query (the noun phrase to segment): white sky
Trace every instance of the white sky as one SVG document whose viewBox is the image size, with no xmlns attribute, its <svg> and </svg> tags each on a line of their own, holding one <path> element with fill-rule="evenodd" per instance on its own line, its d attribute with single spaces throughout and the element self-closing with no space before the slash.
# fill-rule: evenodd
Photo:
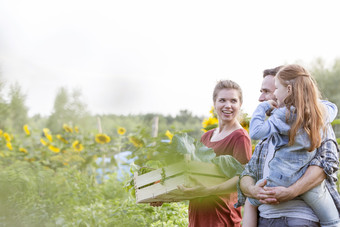
<svg viewBox="0 0 340 227">
<path fill-rule="evenodd" d="M 20 84 L 27 97 L 27 105 L 30 109 L 30 116 L 37 113 L 47 115 L 51 113 L 55 96 L 59 87 L 63 86 L 69 89 L 80 88 L 91 113 L 137 114 L 148 113 L 176 114 L 182 109 L 186 109 L 199 116 L 208 116 L 212 101 L 212 90 L 219 79 L 232 79 L 241 85 L 244 95 L 243 110 L 251 115 L 257 104 L 263 69 L 283 64 L 299 61 L 307 65 L 320 56 L 330 65 L 340 54 L 340 2 L 336 0 L 267 0 L 221 1 L 153 0 L 29 0 L 0 0 L 0 68 L 2 77 L 7 83 L 7 87 L 16 81 Z"/>
</svg>

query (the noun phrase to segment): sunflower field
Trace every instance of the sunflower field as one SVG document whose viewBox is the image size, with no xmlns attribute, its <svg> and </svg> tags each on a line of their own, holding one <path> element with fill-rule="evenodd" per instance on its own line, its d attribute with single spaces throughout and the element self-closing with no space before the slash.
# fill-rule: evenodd
<svg viewBox="0 0 340 227">
<path fill-rule="evenodd" d="M 155 144 L 168 137 L 164 134 L 156 138 L 146 135 L 145 129 L 139 129 L 134 132 L 128 132 L 124 127 L 118 127 L 113 134 L 82 132 L 80 127 L 63 124 L 59 133 L 53 133 L 48 128 L 38 129 L 32 128 L 28 125 L 23 125 L 22 132 L 14 135 L 0 129 L 0 226 L 183 226 L 187 225 L 187 203 L 177 203 L 165 204 L 161 207 L 153 207 L 147 204 L 136 204 L 132 189 L 128 186 L 131 180 L 130 166 L 126 163 L 119 163 L 119 154 L 130 150 L 129 157 L 138 156 L 144 161 L 149 157 L 145 153 L 145 145 Z M 123 172 L 123 167 L 128 170 Z"/>
<path fill-rule="evenodd" d="M 153 207 L 148 204 L 136 204 L 133 185 L 132 173 L 142 166 L 153 169 L 175 162 L 177 158 L 172 151 L 171 142 L 174 135 L 191 132 L 187 130 L 177 130 L 173 127 L 161 132 L 157 136 L 151 135 L 149 128 L 138 126 L 133 130 L 128 130 L 123 127 L 117 127 L 109 133 L 104 133 L 99 130 L 83 131 L 81 127 L 70 124 L 61 125 L 57 133 L 47 128 L 34 128 L 25 123 L 20 133 L 13 134 L 8 130 L 0 129 L 0 226 L 187 226 L 187 222 L 188 202 L 168 203 L 164 204 L 160 207 Z M 218 120 L 212 109 L 210 118 L 203 119 L 201 132 L 217 127 Z M 247 130 L 249 126 L 249 118 L 245 113 L 241 120 L 242 126 Z"/>
</svg>

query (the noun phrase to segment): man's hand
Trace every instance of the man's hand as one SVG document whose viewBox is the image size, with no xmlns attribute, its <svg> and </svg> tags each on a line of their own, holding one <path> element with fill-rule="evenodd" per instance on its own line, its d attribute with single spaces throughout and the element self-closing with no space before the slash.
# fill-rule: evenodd
<svg viewBox="0 0 340 227">
<path fill-rule="evenodd" d="M 270 187 L 265 187 L 267 183 L 267 180 L 265 180 L 261 181 L 256 184 L 255 185 L 254 180 L 252 177 L 248 176 L 244 176 L 241 180 L 240 185 L 242 191 L 245 196 L 256 199 L 263 203 L 268 204 L 277 204 L 278 202 L 276 198 L 274 197 L 275 193 Z"/>
<path fill-rule="evenodd" d="M 267 190 L 273 193 L 274 193 L 272 198 L 269 198 L 269 200 L 260 200 L 261 203 L 272 204 L 271 200 L 274 199 L 277 201 L 276 204 L 294 199 L 297 195 L 293 192 L 292 192 L 291 188 L 281 187 L 283 186 L 278 186 L 276 187 L 264 187 L 264 190 Z"/>
<path fill-rule="evenodd" d="M 276 198 L 274 197 L 275 193 L 275 191 L 273 191 L 271 187 L 266 187 L 267 182 L 266 178 L 265 180 L 259 182 L 254 186 L 253 187 L 251 191 L 252 191 L 252 196 L 250 197 L 257 199 L 262 203 L 269 204 L 278 204 L 278 202 Z"/>
</svg>

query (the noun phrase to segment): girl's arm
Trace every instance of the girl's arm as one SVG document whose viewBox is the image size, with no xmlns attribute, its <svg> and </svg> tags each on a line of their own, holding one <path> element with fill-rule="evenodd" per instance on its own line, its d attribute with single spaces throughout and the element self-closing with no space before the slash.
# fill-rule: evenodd
<svg viewBox="0 0 340 227">
<path fill-rule="evenodd" d="M 243 217 L 242 222 L 242 226 L 245 227 L 257 227 L 258 212 L 257 207 L 254 206 L 249 203 L 248 198 L 245 203 Z"/>
<path fill-rule="evenodd" d="M 263 139 L 268 137 L 274 133 L 278 133 L 282 134 L 287 135 L 290 127 L 286 122 L 285 118 L 286 108 L 280 108 L 274 110 L 272 115 L 266 120 L 266 111 L 272 108 L 272 106 L 268 100 L 259 104 L 253 114 L 250 123 L 249 132 L 250 138 L 256 140 Z"/>
<path fill-rule="evenodd" d="M 331 122 L 336 118 L 338 111 L 338 109 L 336 105 L 335 104 L 325 100 L 320 100 L 326 107 L 328 113 L 327 122 Z"/>
</svg>

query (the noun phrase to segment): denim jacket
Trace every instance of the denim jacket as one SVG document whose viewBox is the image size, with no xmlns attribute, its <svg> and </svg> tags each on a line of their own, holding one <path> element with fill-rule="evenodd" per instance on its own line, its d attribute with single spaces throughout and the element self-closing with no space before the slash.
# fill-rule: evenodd
<svg viewBox="0 0 340 227">
<path fill-rule="evenodd" d="M 321 146 L 317 149 L 316 154 L 313 158 L 304 169 L 311 165 L 316 165 L 323 169 L 327 177 L 326 180 L 326 185 L 340 213 L 340 197 L 337 191 L 336 183 L 337 179 L 336 172 L 338 169 L 339 164 L 339 160 L 338 147 L 336 142 L 334 132 L 329 124 L 327 132 Z M 255 150 L 249 162 L 245 167 L 245 169 L 240 176 L 240 180 L 244 176 L 249 176 L 253 178 L 256 182 L 263 178 L 263 170 L 265 161 L 268 151 L 268 145 L 269 139 L 265 138 L 256 145 Z M 328 106 L 329 116 L 329 120 L 334 119 L 337 113 L 337 109 L 336 106 L 328 102 L 323 102 Z M 235 205 L 236 208 L 245 204 L 246 196 L 242 192 L 238 183 L 238 201 Z M 268 103 L 260 104 L 260 106 L 268 107 Z M 263 113 L 263 122 L 265 117 Z M 281 152 L 279 149 L 276 153 Z"/>
</svg>

